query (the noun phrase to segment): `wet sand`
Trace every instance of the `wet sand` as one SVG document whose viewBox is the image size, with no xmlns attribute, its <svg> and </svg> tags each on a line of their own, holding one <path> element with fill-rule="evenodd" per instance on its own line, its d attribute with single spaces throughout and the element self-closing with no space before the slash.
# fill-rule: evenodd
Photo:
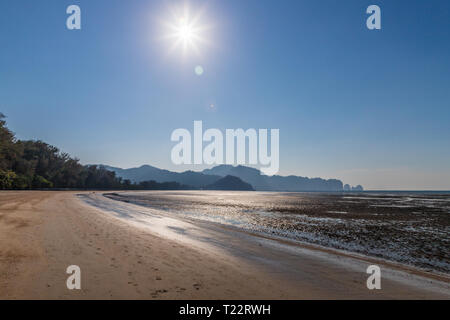
<svg viewBox="0 0 450 320">
<path fill-rule="evenodd" d="M 373 299 L 405 298 L 410 299 L 450 299 L 448 276 L 430 277 L 425 273 L 381 263 L 382 271 L 382 290 L 370 290 L 366 288 L 366 267 L 374 262 L 365 259 L 293 245 L 244 233 L 214 224 L 185 221 L 172 216 L 168 213 L 119 202 L 104 197 L 100 194 L 86 193 L 92 203 L 97 202 L 121 209 L 116 211 L 93 206 L 78 196 L 79 192 L 0 192 L 0 299 Z M 68 290 L 66 286 L 67 275 L 65 271 L 69 265 L 77 265 L 81 267 L 82 290 Z"/>
</svg>

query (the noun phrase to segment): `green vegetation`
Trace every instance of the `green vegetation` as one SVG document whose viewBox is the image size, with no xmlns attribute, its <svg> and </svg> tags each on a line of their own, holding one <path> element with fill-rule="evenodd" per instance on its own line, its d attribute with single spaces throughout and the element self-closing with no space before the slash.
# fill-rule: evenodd
<svg viewBox="0 0 450 320">
<path fill-rule="evenodd" d="M 102 189 L 106 190 L 117 189 L 137 190 L 142 189 L 148 190 L 161 189 L 186 189 L 187 187 L 174 182 L 164 183 L 159 183 L 152 181 L 142 182 L 138 184 L 133 184 L 129 181 L 116 177 L 115 173 L 98 166 L 84 166 L 80 164 L 78 159 L 71 158 L 68 154 L 62 152 L 57 148 L 40 141 L 23 141 L 16 139 L 14 135 L 6 126 L 5 116 L 0 112 L 0 190 L 13 189 L 19 190 L 34 189 Z"/>
</svg>

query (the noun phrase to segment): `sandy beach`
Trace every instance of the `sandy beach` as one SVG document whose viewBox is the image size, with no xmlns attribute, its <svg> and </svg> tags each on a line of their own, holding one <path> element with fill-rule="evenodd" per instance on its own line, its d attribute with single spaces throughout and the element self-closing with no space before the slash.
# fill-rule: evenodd
<svg viewBox="0 0 450 320">
<path fill-rule="evenodd" d="M 0 299 L 7 299 L 446 299 L 450 299 L 449 278 L 446 274 L 436 275 L 386 263 L 306 246 L 302 247 L 248 234 L 210 224 L 185 221 L 161 212 L 104 198 L 102 193 L 64 192 L 22 192 L 8 191 L 0 193 Z M 368 290 L 366 286 L 366 267 L 375 262 L 380 264 L 383 274 L 381 290 Z M 66 286 L 66 267 L 77 264 L 81 268 L 82 290 L 68 290 Z M 117 207 L 121 210 L 113 212 L 89 204 L 79 194 L 84 194 L 92 201 Z M 139 213 L 149 218 L 141 224 Z M 126 212 L 137 212 L 127 217 Z"/>
</svg>

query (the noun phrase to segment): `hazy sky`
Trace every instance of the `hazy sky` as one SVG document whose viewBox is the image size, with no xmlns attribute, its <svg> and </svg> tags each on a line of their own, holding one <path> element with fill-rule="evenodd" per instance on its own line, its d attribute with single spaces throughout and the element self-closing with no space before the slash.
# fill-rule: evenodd
<svg viewBox="0 0 450 320">
<path fill-rule="evenodd" d="M 21 139 L 42 139 L 81 159 L 84 164 L 102 163 L 126 168 L 146 164 L 177 171 L 200 168 L 175 166 L 170 159 L 172 131 L 177 128 L 193 129 L 193 120 L 202 120 L 205 128 L 280 128 L 280 174 L 343 179 L 343 183 L 361 184 L 368 189 L 450 189 L 450 1 L 402 1 L 244 0 L 188 1 L 191 14 L 203 13 L 197 24 L 205 28 L 202 33 L 207 43 L 198 43 L 198 52 L 191 49 L 184 53 L 180 48 L 171 49 L 171 40 L 162 38 L 168 33 L 164 23 L 175 23 L 170 11 L 185 3 L 181 1 L 103 0 L 1 0 L 0 5 L 0 111 L 7 115 L 9 126 Z M 82 30 L 69 31 L 66 27 L 66 8 L 72 4 L 80 5 L 82 12 Z M 380 5 L 382 12 L 382 29 L 371 31 L 366 28 L 366 8 L 372 4 Z M 193 71 L 200 64 L 205 72 L 200 76 Z"/>
</svg>

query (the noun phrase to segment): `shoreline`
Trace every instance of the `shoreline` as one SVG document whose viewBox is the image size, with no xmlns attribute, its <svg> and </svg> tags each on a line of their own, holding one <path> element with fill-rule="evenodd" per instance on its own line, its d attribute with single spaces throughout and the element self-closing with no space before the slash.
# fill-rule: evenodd
<svg viewBox="0 0 450 320">
<path fill-rule="evenodd" d="M 367 262 L 381 265 L 401 271 L 404 271 L 415 275 L 440 281 L 450 283 L 450 274 L 434 270 L 429 271 L 418 266 L 403 263 L 378 257 L 371 256 L 356 252 L 321 245 L 304 241 L 284 237 L 274 234 L 270 234 L 262 231 L 250 230 L 241 228 L 226 224 L 222 224 L 218 222 L 197 220 L 193 218 L 175 217 L 178 219 L 187 221 L 192 223 L 213 224 L 225 230 L 234 231 L 269 240 L 278 242 L 290 246 L 297 246 L 315 251 L 319 251 L 333 255 L 361 260 Z M 118 194 L 116 193 L 103 192 L 102 196 L 115 201 L 129 203 L 146 208 L 157 210 L 159 209 L 139 204 L 124 198 L 124 200 L 116 199 L 112 197 L 108 197 L 109 194 Z M 128 191 L 134 193 L 137 191 Z M 144 193 L 149 191 L 141 191 Z"/>
<path fill-rule="evenodd" d="M 448 213 L 432 211 L 445 211 L 446 208 L 433 209 L 435 204 L 422 197 L 410 197 L 410 195 L 399 197 L 365 197 L 359 194 L 351 197 L 325 194 L 290 194 L 275 192 L 265 195 L 260 192 L 250 196 L 244 192 L 208 191 L 203 192 L 177 191 L 131 192 L 103 193 L 106 198 L 116 200 L 170 213 L 174 217 L 195 223 L 202 222 L 216 223 L 222 227 L 301 246 L 306 246 L 318 250 L 330 250 L 335 253 L 369 259 L 413 269 L 419 272 L 430 273 L 440 276 L 450 275 L 449 257 L 445 250 L 449 244 L 445 234 L 448 223 Z M 443 206 L 442 201 L 448 202 L 448 198 L 444 200 L 436 199 Z M 429 210 L 430 214 L 425 214 L 420 210 Z M 420 208 L 421 204 L 430 207 Z"/>
<path fill-rule="evenodd" d="M 326 261 L 317 248 L 302 248 L 297 252 L 290 252 L 276 247 L 273 240 L 249 235 L 237 235 L 236 231 L 205 227 L 201 224 L 186 223 L 152 210 L 140 210 L 137 214 L 152 215 L 149 225 L 135 225 L 141 222 L 118 216 L 85 203 L 77 194 L 92 194 L 92 192 L 21 192 L 9 191 L 0 193 L 0 286 L 6 290 L 0 291 L 0 298 L 5 299 L 274 299 L 450 299 L 450 292 L 447 281 L 444 288 L 437 286 L 434 290 L 383 278 L 383 290 L 369 291 L 365 286 L 366 275 L 362 269 L 355 273 L 338 264 L 362 260 L 355 257 L 337 256 L 336 262 Z M 81 291 L 70 291 L 65 288 L 66 275 L 65 268 L 75 262 L 79 263 L 83 276 Z M 409 277 L 417 278 L 412 270 L 399 270 Z M 336 252 L 322 254 L 336 257 Z M 436 285 L 436 279 L 425 278 Z M 103 191 L 95 195 L 102 198 Z M 126 210 L 132 208 L 127 203 Z"/>
<path fill-rule="evenodd" d="M 446 288 L 450 290 L 450 275 L 437 272 L 429 272 L 418 267 L 384 259 L 365 255 L 358 253 L 338 249 L 281 237 L 275 235 L 271 235 L 255 231 L 254 232 L 244 229 L 211 221 L 205 221 L 182 217 L 177 216 L 176 219 L 207 228 L 214 226 L 219 229 L 223 229 L 225 233 L 233 232 L 236 235 L 243 234 L 255 239 L 264 239 L 288 247 L 288 250 L 293 251 L 297 249 L 302 250 L 307 250 L 308 254 L 321 253 L 327 255 L 326 259 L 330 259 L 331 263 L 337 263 L 336 259 L 347 259 L 352 260 L 350 264 L 355 261 L 366 263 L 375 264 L 388 268 L 391 273 L 401 272 L 405 274 L 398 277 L 398 273 L 394 278 L 399 281 L 409 281 L 405 275 L 413 275 L 419 277 L 424 282 L 431 280 L 435 280 L 443 283 Z M 148 209 L 155 211 L 162 215 L 173 216 L 172 214 L 156 209 L 126 200 L 119 200 L 106 197 L 109 200 L 113 202 L 122 202 L 130 205 Z M 105 197 L 104 193 L 100 196 Z"/>
</svg>

